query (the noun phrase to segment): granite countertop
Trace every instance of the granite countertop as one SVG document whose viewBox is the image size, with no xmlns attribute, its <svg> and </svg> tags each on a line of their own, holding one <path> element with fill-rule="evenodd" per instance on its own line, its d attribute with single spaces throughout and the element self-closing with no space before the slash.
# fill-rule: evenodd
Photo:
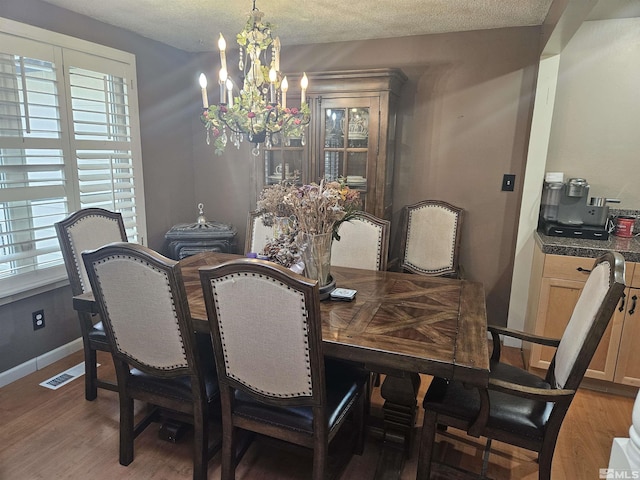
<svg viewBox="0 0 640 480">
<path fill-rule="evenodd" d="M 553 236 L 548 236 L 536 231 L 534 236 L 538 245 L 544 254 L 550 254 L 583 257 L 596 258 L 609 250 L 618 251 L 627 261 L 640 263 L 640 237 L 624 238 L 618 237 L 614 235 L 610 235 L 608 240 L 592 240 L 569 238 Z"/>
</svg>

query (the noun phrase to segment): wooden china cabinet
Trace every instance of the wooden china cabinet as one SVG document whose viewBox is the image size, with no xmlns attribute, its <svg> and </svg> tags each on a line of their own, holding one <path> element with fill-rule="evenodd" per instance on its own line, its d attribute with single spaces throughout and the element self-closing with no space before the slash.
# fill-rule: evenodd
<svg viewBox="0 0 640 480">
<path fill-rule="evenodd" d="M 362 70 L 307 73 L 310 83 L 305 95 L 311 111 L 311 120 L 303 138 L 289 139 L 287 144 L 282 143 L 263 150 L 263 168 L 258 177 L 263 185 L 271 185 L 285 179 L 301 183 L 318 182 L 323 178 L 328 181 L 344 178 L 349 187 L 360 191 L 364 210 L 378 217 L 390 219 L 392 211 L 392 192 L 396 134 L 396 119 L 400 90 L 407 77 L 399 69 L 377 69 L 373 70 Z M 290 87 L 287 97 L 288 106 L 298 106 L 300 102 L 299 86 L 301 74 L 287 76 Z"/>
</svg>

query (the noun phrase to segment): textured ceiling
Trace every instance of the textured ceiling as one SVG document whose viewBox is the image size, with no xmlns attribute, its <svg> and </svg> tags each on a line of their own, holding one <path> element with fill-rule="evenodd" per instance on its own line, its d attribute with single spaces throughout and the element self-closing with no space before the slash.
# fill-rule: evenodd
<svg viewBox="0 0 640 480">
<path fill-rule="evenodd" d="M 415 35 L 521 26 L 542 25 L 552 0 L 317 0 L 258 0 L 256 6 L 265 13 L 264 20 L 273 23 L 276 36 L 280 36 L 283 45 L 307 44 L 377 38 L 399 37 Z M 252 0 L 129 0 L 43 0 L 48 3 L 62 7 L 190 52 L 215 50 L 219 31 L 229 40 L 242 28 L 252 7 Z"/>
</svg>

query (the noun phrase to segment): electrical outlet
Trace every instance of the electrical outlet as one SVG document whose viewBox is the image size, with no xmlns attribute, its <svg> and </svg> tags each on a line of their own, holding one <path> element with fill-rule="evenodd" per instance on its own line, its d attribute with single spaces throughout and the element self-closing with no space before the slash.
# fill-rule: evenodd
<svg viewBox="0 0 640 480">
<path fill-rule="evenodd" d="M 33 327 L 34 331 L 37 330 L 41 329 L 45 327 L 45 323 L 44 310 L 39 310 L 32 313 L 32 317 Z"/>
<path fill-rule="evenodd" d="M 502 191 L 514 191 L 515 175 L 513 174 L 504 174 L 502 184 Z"/>
</svg>

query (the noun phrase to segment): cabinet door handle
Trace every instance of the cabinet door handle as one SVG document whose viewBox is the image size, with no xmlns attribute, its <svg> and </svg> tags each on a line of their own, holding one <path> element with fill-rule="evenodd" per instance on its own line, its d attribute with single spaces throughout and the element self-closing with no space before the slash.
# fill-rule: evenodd
<svg viewBox="0 0 640 480">
<path fill-rule="evenodd" d="M 619 312 L 623 312 L 625 307 L 626 293 L 623 292 L 622 296 L 621 297 L 620 304 L 619 309 L 618 307 Z"/>
<path fill-rule="evenodd" d="M 581 272 L 590 273 L 591 271 L 592 270 L 581 268 L 583 267 L 579 267 L 578 266 L 577 271 Z"/>
<path fill-rule="evenodd" d="M 632 298 L 632 302 L 631 307 L 628 313 L 632 316 L 635 312 L 636 305 L 637 299 L 638 298 L 637 295 L 633 295 Z"/>
</svg>

